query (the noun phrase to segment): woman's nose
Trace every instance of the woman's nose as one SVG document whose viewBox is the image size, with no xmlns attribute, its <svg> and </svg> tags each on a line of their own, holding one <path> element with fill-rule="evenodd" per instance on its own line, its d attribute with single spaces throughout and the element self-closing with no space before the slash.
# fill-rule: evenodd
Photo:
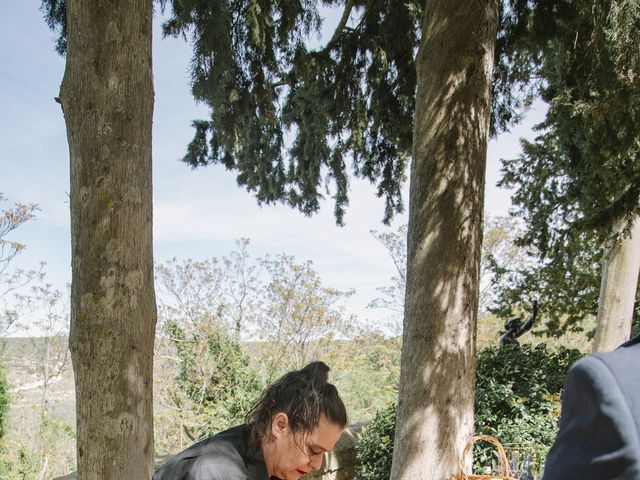
<svg viewBox="0 0 640 480">
<path fill-rule="evenodd" d="M 310 457 L 310 460 L 309 465 L 312 469 L 316 470 L 320 468 L 322 466 L 323 454 L 317 454 L 319 455 L 314 455 Z"/>
</svg>

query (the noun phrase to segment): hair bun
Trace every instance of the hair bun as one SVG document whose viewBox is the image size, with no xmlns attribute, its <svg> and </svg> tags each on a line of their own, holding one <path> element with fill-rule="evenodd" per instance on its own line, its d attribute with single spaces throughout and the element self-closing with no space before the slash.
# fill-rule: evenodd
<svg viewBox="0 0 640 480">
<path fill-rule="evenodd" d="M 316 361 L 310 363 L 299 371 L 306 377 L 317 387 L 323 387 L 328 381 L 328 373 L 330 369 L 324 362 L 320 361 Z"/>
</svg>

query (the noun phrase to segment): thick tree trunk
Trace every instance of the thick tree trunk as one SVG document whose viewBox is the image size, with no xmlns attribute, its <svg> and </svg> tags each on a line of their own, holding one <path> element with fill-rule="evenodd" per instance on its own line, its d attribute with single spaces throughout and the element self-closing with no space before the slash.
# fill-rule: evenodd
<svg viewBox="0 0 640 480">
<path fill-rule="evenodd" d="M 602 276 L 599 296 L 596 332 L 593 348 L 593 352 L 611 351 L 629 338 L 630 334 L 640 266 L 640 220 L 636 216 L 628 234 L 610 244 L 605 250 L 603 258 Z M 614 225 L 614 234 L 619 235 L 627 225 L 626 219 L 621 219 Z"/>
<path fill-rule="evenodd" d="M 484 181 L 491 103 L 491 83 L 498 15 L 497 1 L 433 0 L 426 3 L 423 36 L 417 58 L 418 84 L 410 190 L 407 285 L 397 424 L 391 479 L 445 480 L 459 470 L 459 458 L 467 441 L 473 433 L 473 412 L 475 381 L 475 336 L 478 299 Z"/>
<path fill-rule="evenodd" d="M 151 53 L 152 19 L 152 0 L 67 0 L 68 49 L 65 72 L 60 95 L 66 121 L 71 167 L 72 295 L 70 343 L 76 386 L 78 478 L 82 480 L 150 479 L 152 473 L 153 457 L 152 390 L 152 363 L 156 310 L 153 280 L 152 234 L 151 139 L 153 92 Z"/>
</svg>

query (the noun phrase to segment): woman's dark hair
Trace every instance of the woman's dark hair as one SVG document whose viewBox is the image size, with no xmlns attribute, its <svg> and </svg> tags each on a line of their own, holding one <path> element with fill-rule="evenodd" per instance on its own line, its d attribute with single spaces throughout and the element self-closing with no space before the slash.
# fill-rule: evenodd
<svg viewBox="0 0 640 480">
<path fill-rule="evenodd" d="M 348 423 L 346 409 L 335 386 L 327 382 L 330 369 L 325 363 L 317 361 L 309 364 L 300 370 L 289 372 L 267 387 L 247 415 L 247 422 L 252 424 L 251 445 L 257 449 L 263 438 L 271 439 L 271 427 L 272 417 L 276 414 L 282 412 L 286 414 L 289 422 L 289 426 L 294 434 L 302 433 L 308 435 L 318 424 L 323 414 L 330 422 L 344 427 Z"/>
</svg>

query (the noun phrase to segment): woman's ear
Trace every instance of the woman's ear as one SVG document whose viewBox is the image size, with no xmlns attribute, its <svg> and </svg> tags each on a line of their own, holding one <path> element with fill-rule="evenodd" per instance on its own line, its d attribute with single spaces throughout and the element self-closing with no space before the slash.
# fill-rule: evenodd
<svg viewBox="0 0 640 480">
<path fill-rule="evenodd" d="M 289 428 L 288 421 L 288 416 L 283 412 L 277 412 L 272 418 L 271 428 L 271 432 L 272 436 L 278 438 L 283 435 L 287 432 Z"/>
</svg>

